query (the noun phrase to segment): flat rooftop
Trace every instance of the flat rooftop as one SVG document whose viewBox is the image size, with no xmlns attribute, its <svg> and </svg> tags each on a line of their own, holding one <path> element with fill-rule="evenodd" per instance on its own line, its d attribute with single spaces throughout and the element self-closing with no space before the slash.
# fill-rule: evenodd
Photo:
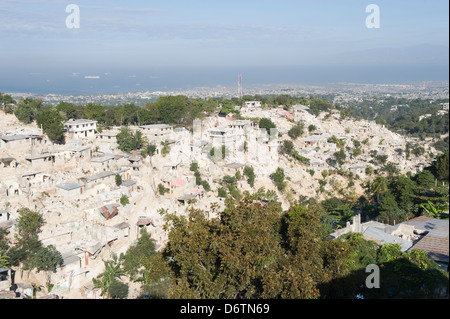
<svg viewBox="0 0 450 319">
<path fill-rule="evenodd" d="M 72 183 L 67 183 L 56 185 L 57 187 L 68 191 L 71 190 L 83 187 L 85 185 L 74 182 L 70 182 Z"/>
<path fill-rule="evenodd" d="M 86 119 L 71 119 L 64 123 L 67 125 L 80 124 L 93 123 L 97 123 L 97 121 Z"/>
</svg>

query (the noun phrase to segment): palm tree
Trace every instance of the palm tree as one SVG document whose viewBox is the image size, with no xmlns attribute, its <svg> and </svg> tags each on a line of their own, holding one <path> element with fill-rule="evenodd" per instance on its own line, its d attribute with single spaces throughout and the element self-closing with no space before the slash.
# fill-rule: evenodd
<svg viewBox="0 0 450 319">
<path fill-rule="evenodd" d="M 382 197 L 383 196 L 389 191 L 388 186 L 388 184 L 386 178 L 382 176 L 377 176 L 379 177 L 376 177 L 372 184 L 372 190 L 377 199 L 377 203 L 379 203 Z"/>
<path fill-rule="evenodd" d="M 94 287 L 102 289 L 101 295 L 109 295 L 109 287 L 120 277 L 125 275 L 125 273 L 120 267 L 120 262 L 117 257 L 118 256 L 113 255 L 112 260 L 108 261 L 104 261 L 105 267 L 105 271 L 101 274 L 96 277 L 98 278 L 93 278 Z"/>
<path fill-rule="evenodd" d="M 433 218 L 440 218 L 442 213 L 446 210 L 442 210 L 435 207 L 431 201 L 428 201 L 427 205 L 421 204 L 421 206 L 425 211 L 426 215 Z"/>
<path fill-rule="evenodd" d="M 9 266 L 9 262 L 8 260 L 9 258 L 10 257 L 5 254 L 2 254 L 0 251 L 0 268 L 6 268 Z"/>
</svg>

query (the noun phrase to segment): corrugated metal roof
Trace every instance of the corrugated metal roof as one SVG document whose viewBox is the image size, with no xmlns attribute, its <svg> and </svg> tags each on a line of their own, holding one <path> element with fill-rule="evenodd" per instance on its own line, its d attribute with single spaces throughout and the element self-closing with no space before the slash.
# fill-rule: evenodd
<svg viewBox="0 0 450 319">
<path fill-rule="evenodd" d="M 108 220 L 112 218 L 118 214 L 118 209 L 119 205 L 111 204 L 110 204 L 99 208 L 101 214 Z"/>
<path fill-rule="evenodd" d="M 56 185 L 57 187 L 68 191 L 71 190 L 83 187 L 85 185 L 74 182 L 71 182 L 73 183 L 67 183 Z"/>
<path fill-rule="evenodd" d="M 401 250 L 404 251 L 408 250 L 413 244 L 412 242 L 406 240 L 401 238 L 384 232 L 382 229 L 373 227 L 368 227 L 363 233 L 363 234 L 366 238 L 374 241 L 380 244 L 387 244 L 389 243 L 394 244 L 398 244 L 401 246 Z"/>
<path fill-rule="evenodd" d="M 5 136 L 1 136 L 0 139 L 1 139 L 7 142 L 31 138 L 31 136 L 29 135 L 22 135 L 18 134 L 18 135 Z"/>
<path fill-rule="evenodd" d="M 420 239 L 412 246 L 411 250 L 419 250 L 426 251 L 431 258 L 437 261 L 448 263 L 449 261 L 449 220 L 436 219 L 424 216 L 420 216 L 405 222 L 405 224 L 412 225 L 418 229 L 429 231 L 426 235 Z"/>
</svg>

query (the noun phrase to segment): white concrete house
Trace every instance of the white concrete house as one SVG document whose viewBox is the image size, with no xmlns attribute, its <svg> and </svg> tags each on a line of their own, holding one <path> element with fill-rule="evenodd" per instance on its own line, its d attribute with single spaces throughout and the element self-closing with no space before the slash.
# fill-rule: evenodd
<svg viewBox="0 0 450 319">
<path fill-rule="evenodd" d="M 262 106 L 262 102 L 260 101 L 247 101 L 246 103 L 245 101 L 245 106 L 249 108 L 257 108 Z"/>
<path fill-rule="evenodd" d="M 78 119 L 76 120 L 72 119 L 63 124 L 70 138 L 75 139 L 90 138 L 94 138 L 96 133 L 97 127 L 97 121 L 90 120 L 84 119 Z"/>
<path fill-rule="evenodd" d="M 139 126 L 139 130 L 141 131 L 143 135 L 147 137 L 149 142 L 152 143 L 158 142 L 171 139 L 172 137 L 173 131 L 173 127 L 169 125 L 165 124 L 154 124 L 150 125 L 147 125 Z"/>
<path fill-rule="evenodd" d="M 79 198 L 83 195 L 85 186 L 82 184 L 74 182 L 70 183 L 68 183 L 60 184 L 56 185 L 57 189 L 57 194 L 67 200 L 72 200 L 78 198 Z"/>
</svg>

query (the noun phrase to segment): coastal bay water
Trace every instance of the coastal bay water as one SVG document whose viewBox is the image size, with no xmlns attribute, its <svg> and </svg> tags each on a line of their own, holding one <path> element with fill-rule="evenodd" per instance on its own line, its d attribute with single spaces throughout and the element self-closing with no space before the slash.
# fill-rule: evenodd
<svg viewBox="0 0 450 319">
<path fill-rule="evenodd" d="M 44 94 L 107 94 L 144 91 L 162 91 L 188 89 L 198 87 L 213 87 L 218 86 L 237 87 L 238 74 L 243 74 L 243 89 L 257 86 L 283 84 L 301 84 L 305 83 L 322 84 L 340 82 L 348 82 L 374 84 L 378 83 L 395 84 L 406 84 L 419 81 L 440 81 L 448 79 L 448 70 L 440 68 L 414 66 L 414 71 L 404 67 L 371 68 L 370 66 L 349 68 L 345 67 L 284 67 L 200 68 L 161 68 L 123 69 L 119 67 L 112 69 L 73 69 L 69 67 L 62 69 L 42 69 L 38 67 L 22 70 L 3 68 L 0 73 L 0 92 Z M 421 73 L 420 77 L 415 75 Z M 422 72 L 417 72 L 418 68 Z"/>
</svg>

